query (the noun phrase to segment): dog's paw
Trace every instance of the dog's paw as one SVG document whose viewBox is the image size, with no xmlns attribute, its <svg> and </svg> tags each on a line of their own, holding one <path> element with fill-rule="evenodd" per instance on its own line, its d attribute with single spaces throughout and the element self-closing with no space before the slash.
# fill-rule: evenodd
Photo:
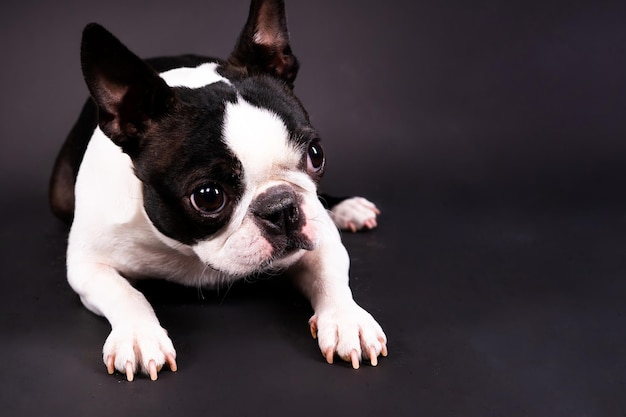
<svg viewBox="0 0 626 417">
<path fill-rule="evenodd" d="M 365 229 L 374 229 L 377 225 L 377 217 L 381 212 L 373 203 L 362 197 L 353 197 L 345 200 L 333 207 L 330 211 L 330 215 L 337 227 L 343 230 L 348 230 L 354 232 Z"/>
<path fill-rule="evenodd" d="M 335 354 L 345 361 L 352 363 L 353 369 L 358 369 L 362 358 L 369 360 L 372 366 L 376 366 L 378 362 L 378 355 L 387 356 L 387 338 L 381 327 L 370 314 L 356 304 L 351 307 L 326 310 L 317 312 L 309 321 L 312 336 L 318 340 L 320 349 L 328 363 L 332 364 Z"/>
<path fill-rule="evenodd" d="M 103 347 L 103 359 L 109 374 L 113 374 L 116 370 L 126 375 L 128 381 L 132 381 L 136 373 L 141 372 L 149 376 L 153 381 L 157 379 L 157 374 L 166 362 L 174 373 L 177 369 L 176 354 L 173 345 L 165 330 L 157 323 L 149 323 L 140 325 L 117 327 L 112 330 Z"/>
</svg>

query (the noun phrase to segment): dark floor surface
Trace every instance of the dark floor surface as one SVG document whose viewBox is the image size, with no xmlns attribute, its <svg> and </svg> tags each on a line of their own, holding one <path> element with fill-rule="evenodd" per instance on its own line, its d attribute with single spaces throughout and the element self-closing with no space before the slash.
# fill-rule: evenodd
<svg viewBox="0 0 626 417">
<path fill-rule="evenodd" d="M 1 91 L 0 100 L 0 288 L 0 416 L 315 416 L 626 417 L 626 118 L 626 2 L 493 1 L 287 1 L 292 45 L 303 66 L 295 86 L 322 137 L 330 160 L 324 186 L 329 193 L 366 195 L 383 209 L 377 231 L 343 235 L 352 259 L 351 283 L 356 300 L 377 318 L 389 337 L 389 357 L 355 371 L 346 364 L 327 365 L 308 329 L 309 305 L 283 278 L 260 279 L 217 291 L 184 288 L 152 281 L 142 285 L 178 350 L 179 372 L 163 372 L 156 383 L 141 377 L 129 384 L 121 374 L 107 375 L 100 352 L 110 329 L 106 321 L 86 311 L 65 281 L 65 227 L 47 211 L 46 183 L 55 155 L 86 97 L 78 60 L 79 31 L 90 21 L 102 22 L 142 57 L 190 52 L 222 56 L 228 53 L 247 13 L 247 1 L 214 1 L 3 2 L 0 8 Z"/>
<path fill-rule="evenodd" d="M 352 258 L 352 286 L 356 299 L 378 318 L 388 334 L 390 355 L 375 368 L 364 366 L 356 372 L 345 364 L 327 365 L 308 333 L 307 320 L 312 312 L 306 301 L 281 277 L 236 285 L 228 291 L 200 291 L 155 282 L 142 285 L 178 349 L 180 371 L 162 373 L 157 383 L 141 378 L 130 384 L 119 374 L 108 376 L 101 361 L 101 346 L 108 333 L 108 323 L 86 311 L 64 281 L 64 229 L 43 210 L 15 217 L 2 231 L 3 289 L 0 296 L 3 370 L 0 374 L 0 401 L 7 416 L 38 415 L 128 415 L 333 415 L 462 416 L 622 416 L 626 410 L 626 317 L 623 297 L 626 293 L 626 218 L 623 211 L 598 210 L 537 212 L 505 209 L 429 208 L 387 206 L 378 231 L 344 237 Z"/>
</svg>

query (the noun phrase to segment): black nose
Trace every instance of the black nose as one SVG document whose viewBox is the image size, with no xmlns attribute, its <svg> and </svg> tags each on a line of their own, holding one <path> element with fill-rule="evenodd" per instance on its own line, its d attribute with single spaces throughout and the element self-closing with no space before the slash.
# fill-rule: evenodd
<svg viewBox="0 0 626 417">
<path fill-rule="evenodd" d="M 258 197 L 254 205 L 253 212 L 261 226 L 270 233 L 274 234 L 287 235 L 299 228 L 301 219 L 299 207 L 295 193 L 290 188 L 278 186 L 270 189 Z"/>
</svg>

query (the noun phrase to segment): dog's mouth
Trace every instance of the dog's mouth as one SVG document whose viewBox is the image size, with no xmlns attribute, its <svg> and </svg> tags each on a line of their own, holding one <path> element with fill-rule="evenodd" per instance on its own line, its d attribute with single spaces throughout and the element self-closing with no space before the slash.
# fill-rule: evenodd
<svg viewBox="0 0 626 417">
<path fill-rule="evenodd" d="M 271 255 L 267 260 L 263 262 L 261 269 L 271 269 L 272 265 L 283 263 L 280 261 L 289 260 L 292 256 L 297 256 L 300 252 L 311 251 L 315 249 L 316 245 L 302 233 L 295 233 L 289 236 L 285 236 L 284 239 L 273 239 L 271 243 L 273 248 Z"/>
<path fill-rule="evenodd" d="M 315 244 L 305 237 L 301 239 L 291 239 L 285 247 L 279 249 L 275 249 L 270 257 L 262 262 L 256 272 L 261 273 L 271 271 L 280 271 L 287 268 L 305 252 L 310 251 L 315 249 Z"/>
<path fill-rule="evenodd" d="M 281 245 L 281 239 L 274 239 L 274 248 L 276 253 L 275 256 L 279 257 L 287 255 L 299 250 L 303 250 L 310 251 L 315 249 L 315 246 L 313 242 L 301 232 L 297 232 L 285 237 L 285 241 L 284 245 Z"/>
</svg>

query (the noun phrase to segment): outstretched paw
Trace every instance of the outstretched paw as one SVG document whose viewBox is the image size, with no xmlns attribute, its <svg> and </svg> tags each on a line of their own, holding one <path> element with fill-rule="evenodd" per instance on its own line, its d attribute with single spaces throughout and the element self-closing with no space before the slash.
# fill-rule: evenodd
<svg viewBox="0 0 626 417">
<path fill-rule="evenodd" d="M 329 365 L 333 363 L 335 355 L 350 363 L 354 369 L 358 369 L 362 358 L 369 360 L 372 366 L 377 366 L 379 355 L 387 356 L 387 339 L 381 327 L 369 313 L 356 304 L 348 308 L 316 313 L 309 321 L 312 336 L 317 339 L 322 353 Z"/>
<path fill-rule="evenodd" d="M 330 210 L 330 214 L 337 227 L 343 230 L 348 230 L 354 232 L 365 229 L 372 229 L 377 227 L 377 216 L 380 215 L 380 211 L 373 203 L 362 197 L 353 197 L 345 200 L 336 205 Z"/>
<path fill-rule="evenodd" d="M 141 372 L 149 376 L 152 381 L 156 380 L 159 372 L 166 362 L 174 373 L 177 369 L 176 353 L 167 332 L 158 324 L 149 323 L 141 325 L 117 327 L 112 330 L 103 347 L 103 359 L 109 374 L 113 374 L 116 370 L 126 375 L 127 381 L 133 381 L 135 373 Z"/>
</svg>

